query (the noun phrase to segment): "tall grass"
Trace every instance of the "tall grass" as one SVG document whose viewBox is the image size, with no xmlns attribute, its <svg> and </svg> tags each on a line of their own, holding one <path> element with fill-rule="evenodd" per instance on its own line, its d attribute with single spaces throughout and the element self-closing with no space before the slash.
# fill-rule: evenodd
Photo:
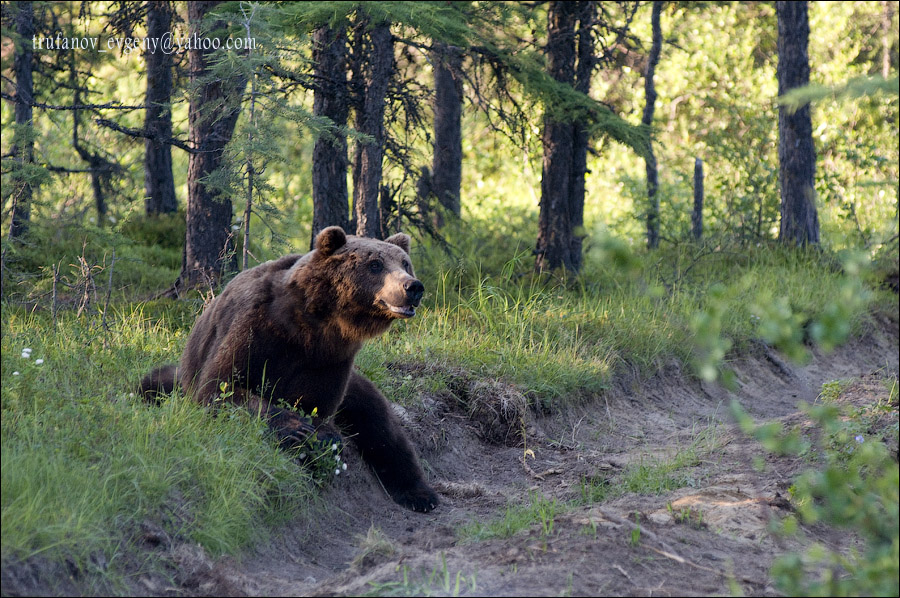
<svg viewBox="0 0 900 598">
<path fill-rule="evenodd" d="M 304 512 L 314 497 L 314 484 L 287 454 L 276 449 L 264 423 L 242 410 L 225 408 L 213 414 L 176 395 L 160 406 L 147 405 L 132 395 L 137 378 L 164 354 L 170 360 L 182 343 L 185 330 L 168 328 L 143 317 L 140 310 L 122 306 L 106 332 L 87 317 L 61 316 L 54 334 L 48 318 L 4 306 L 2 320 L 2 561 L 40 556 L 54 560 L 67 559 L 83 569 L 98 561 L 113 564 L 104 574 L 114 579 L 125 574 L 114 565 L 140 538 L 142 524 L 148 524 L 181 541 L 199 542 L 212 554 L 231 553 L 263 537 L 272 522 Z"/>
<path fill-rule="evenodd" d="M 384 385 L 398 382 L 388 367 L 400 362 L 425 363 L 440 368 L 462 369 L 477 376 L 500 378 L 521 387 L 528 396 L 543 401 L 578 400 L 604 389 L 618 370 L 627 367 L 649 375 L 663 361 L 675 358 L 687 364 L 697 362 L 704 350 L 697 337 L 713 333 L 696 329 L 696 318 L 714 307 L 722 313 L 715 333 L 728 339 L 726 362 L 772 328 L 794 323 L 801 337 L 792 349 L 803 346 L 803 325 L 827 318 L 839 306 L 840 325 L 858 333 L 870 318 L 871 310 L 896 311 L 896 295 L 872 293 L 855 279 L 849 279 L 829 256 L 777 247 L 745 247 L 723 252 L 689 246 L 643 255 L 611 240 L 601 242 L 588 252 L 584 271 L 578 279 L 563 281 L 531 272 L 532 258 L 518 251 L 505 262 L 491 257 L 504 254 L 496 241 L 480 238 L 458 249 L 453 259 L 440 260 L 435 249 L 427 252 L 428 271 L 420 272 L 427 290 L 420 316 L 398 325 L 364 349 L 359 360 L 362 368 Z M 771 306 L 784 304 L 790 319 L 784 323 Z"/>
</svg>

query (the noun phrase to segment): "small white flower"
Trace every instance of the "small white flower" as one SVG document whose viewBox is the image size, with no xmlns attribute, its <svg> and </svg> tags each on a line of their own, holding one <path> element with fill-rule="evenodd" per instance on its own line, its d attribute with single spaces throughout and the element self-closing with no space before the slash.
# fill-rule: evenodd
<svg viewBox="0 0 900 598">
<path fill-rule="evenodd" d="M 15 376 L 21 375 L 20 374 L 20 372 L 16 371 L 14 371 L 12 375 Z"/>
<path fill-rule="evenodd" d="M 300 459 L 306 459 L 307 456 L 306 453 L 301 453 L 299 456 Z"/>
<path fill-rule="evenodd" d="M 336 469 L 335 472 L 335 476 L 339 475 L 341 472 L 341 470 L 340 469 Z"/>
<path fill-rule="evenodd" d="M 117 220 L 114 216 L 110 215 L 109 214 L 108 219 L 109 221 L 114 224 L 118 221 Z"/>
<path fill-rule="evenodd" d="M 36 366 L 37 365 L 39 365 L 43 364 L 44 360 L 41 358 L 40 358 L 35 361 Z"/>
<path fill-rule="evenodd" d="M 32 349 L 27 347 L 22 349 L 23 353 L 29 353 L 29 355 L 32 351 Z"/>
<path fill-rule="evenodd" d="M 240 226 L 235 224 L 231 226 L 232 231 L 238 231 L 240 228 Z"/>
<path fill-rule="evenodd" d="M 335 442 L 335 444 L 332 444 L 331 449 L 332 451 L 336 451 L 338 450 L 338 446 Z"/>
<path fill-rule="evenodd" d="M 342 465 L 342 470 L 346 471 L 348 466 L 346 465 L 348 464 L 344 463 Z"/>
<path fill-rule="evenodd" d="M 129 393 L 129 398 L 133 398 L 134 397 L 134 393 L 132 392 Z"/>
<path fill-rule="evenodd" d="M 23 351 L 21 355 L 23 357 L 21 358 L 29 359 L 31 354 Z"/>
</svg>

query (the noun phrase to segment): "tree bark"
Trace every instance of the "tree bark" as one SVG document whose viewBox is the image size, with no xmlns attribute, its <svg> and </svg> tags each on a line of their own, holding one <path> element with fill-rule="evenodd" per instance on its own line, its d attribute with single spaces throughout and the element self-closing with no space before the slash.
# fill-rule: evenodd
<svg viewBox="0 0 900 598">
<path fill-rule="evenodd" d="M 190 82 L 199 86 L 192 96 L 189 108 L 189 135 L 192 146 L 198 150 L 189 156 L 185 248 L 181 275 L 176 283 L 176 289 L 218 284 L 224 272 L 236 269 L 231 231 L 232 209 L 231 199 L 215 192 L 206 186 L 203 179 L 221 167 L 223 151 L 233 134 L 241 106 L 240 101 L 247 82 L 246 77 L 239 75 L 221 79 L 204 79 L 209 73 L 209 66 L 214 50 L 192 48 L 189 53 Z M 202 25 L 203 18 L 220 2 L 216 1 L 197 1 L 188 3 L 188 16 L 191 35 L 199 38 L 208 37 L 225 25 L 221 21 L 214 23 L 208 31 Z"/>
<path fill-rule="evenodd" d="M 882 42 L 882 67 L 881 71 L 883 79 L 887 79 L 890 75 L 891 67 L 891 47 L 892 45 L 891 26 L 893 18 L 894 5 L 893 1 L 882 0 L 882 20 L 881 24 Z"/>
<path fill-rule="evenodd" d="M 15 20 L 16 30 L 22 42 L 15 47 L 14 67 L 16 82 L 15 120 L 16 126 L 14 145 L 10 152 L 15 158 L 19 172 L 11 178 L 15 181 L 9 237 L 13 240 L 19 240 L 26 234 L 29 227 L 33 188 L 26 169 L 34 162 L 33 141 L 33 61 L 32 40 L 35 30 L 33 7 L 31 2 L 18 2 Z"/>
<path fill-rule="evenodd" d="M 535 267 L 537 271 L 549 271 L 564 268 L 567 272 L 578 273 L 582 264 L 583 217 L 587 150 L 589 141 L 587 130 L 579 123 L 556 121 L 548 112 L 545 116 L 542 140 L 544 152 L 542 173 L 539 224 Z M 548 14 L 548 35 L 547 50 L 549 74 L 558 81 L 570 84 L 583 93 L 588 93 L 595 59 L 593 38 L 590 27 L 595 15 L 594 2 L 551 2 Z"/>
<path fill-rule="evenodd" d="M 172 55 L 158 48 L 148 50 L 145 56 L 147 72 L 147 89 L 145 101 L 146 110 L 144 127 L 149 136 L 145 141 L 144 173 L 145 177 L 145 210 L 147 215 L 177 212 L 177 203 L 172 166 L 171 145 L 162 140 L 172 138 L 172 126 L 170 106 L 173 83 L 173 62 Z M 148 2 L 147 23 L 148 36 L 155 39 L 161 39 L 164 34 L 170 33 L 172 14 L 168 0 Z"/>
<path fill-rule="evenodd" d="M 329 226 L 335 225 L 349 231 L 349 214 L 347 180 L 348 159 L 346 136 L 337 129 L 318 137 L 315 143 L 312 160 L 313 216 L 311 247 L 318 232 Z M 321 27 L 313 33 L 313 55 L 315 85 L 313 111 L 314 115 L 328 117 L 337 128 L 346 126 L 349 110 L 349 100 L 346 75 L 347 69 L 347 32 L 342 28 Z"/>
<path fill-rule="evenodd" d="M 436 227 L 441 227 L 444 222 L 444 211 L 458 218 L 461 214 L 460 191 L 461 187 L 462 149 L 461 126 L 462 96 L 462 56 L 458 48 L 438 43 L 432 55 L 434 70 L 435 97 L 434 106 L 434 143 L 431 185 L 431 191 L 437 198 L 442 209 L 434 211 L 434 222 Z"/>
<path fill-rule="evenodd" d="M 353 173 L 353 200 L 356 223 L 356 235 L 377 238 L 382 238 L 379 203 L 385 138 L 384 116 L 386 95 L 393 68 L 393 42 L 389 23 L 381 23 L 363 33 L 365 27 L 359 25 L 356 38 L 357 52 L 364 45 L 368 47 L 364 56 L 357 56 L 357 60 L 366 60 L 359 70 L 359 86 L 364 92 L 357 105 L 355 124 L 358 131 L 372 137 L 372 142 L 357 143 Z"/>
<path fill-rule="evenodd" d="M 781 193 L 781 219 L 779 240 L 784 243 L 802 245 L 819 243 L 819 229 L 814 191 L 815 153 L 812 136 L 810 109 L 809 104 L 791 113 L 786 106 L 779 106 L 779 170 Z M 778 25 L 778 62 L 777 71 L 779 96 L 792 89 L 809 84 L 808 38 L 809 34 L 808 7 L 807 2 L 777 1 L 776 6 Z"/>
<path fill-rule="evenodd" d="M 662 4 L 660 0 L 653 1 L 651 21 L 652 27 L 652 43 L 645 76 L 645 106 L 642 118 L 642 124 L 649 128 L 652 124 L 657 95 L 654 84 L 654 75 L 661 51 L 662 41 L 660 18 Z M 647 146 L 647 154 L 645 158 L 645 166 L 647 181 L 648 207 L 647 218 L 647 248 L 654 249 L 658 247 L 660 230 L 660 204 L 658 194 L 658 174 L 657 163 L 653 149 L 652 134 Z"/>
<path fill-rule="evenodd" d="M 703 214 L 702 214 L 704 199 L 704 188 L 703 163 L 700 158 L 696 158 L 695 161 L 693 181 L 694 185 L 693 193 L 694 201 L 692 216 L 692 232 L 694 239 L 699 241 L 702 237 L 703 223 Z"/>
</svg>

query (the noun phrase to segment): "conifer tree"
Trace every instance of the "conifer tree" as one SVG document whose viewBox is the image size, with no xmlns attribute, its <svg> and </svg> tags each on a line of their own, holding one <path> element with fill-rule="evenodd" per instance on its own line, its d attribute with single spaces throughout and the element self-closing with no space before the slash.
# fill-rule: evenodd
<svg viewBox="0 0 900 598">
<path fill-rule="evenodd" d="M 189 157 L 185 247 L 181 274 L 175 285 L 175 292 L 200 285 L 216 285 L 226 271 L 233 270 L 235 266 L 231 226 L 232 218 L 232 199 L 218 187 L 207 184 L 207 178 L 223 166 L 223 153 L 234 132 L 247 79 L 243 72 L 238 72 L 229 77 L 222 78 L 211 74 L 217 50 L 204 48 L 204 44 L 196 44 L 189 51 L 190 79 L 193 91 L 189 109 L 190 142 L 194 150 Z M 221 35 L 225 25 L 224 20 L 207 18 L 220 2 L 214 1 L 193 1 L 188 3 L 188 15 L 191 35 L 200 38 Z"/>
<path fill-rule="evenodd" d="M 21 239 L 27 232 L 30 222 L 30 215 L 33 192 L 33 183 L 28 172 L 28 166 L 34 164 L 33 113 L 32 107 L 34 94 L 33 83 L 33 62 L 32 37 L 35 33 L 34 13 L 32 2 L 20 2 L 16 4 L 15 26 L 18 39 L 15 45 L 14 69 L 15 75 L 15 139 L 10 154 L 14 156 L 16 172 L 12 178 L 15 182 L 10 191 L 12 198 L 12 209 L 9 238 L 13 240 Z"/>
<path fill-rule="evenodd" d="M 461 118 L 463 100 L 462 55 L 458 47 L 438 42 L 432 53 L 432 61 L 434 73 L 434 147 L 430 183 L 430 191 L 437 199 L 440 207 L 457 218 L 461 215 L 460 194 L 462 170 L 462 151 Z M 440 227 L 443 222 L 443 212 L 439 209 L 434 216 L 436 225 Z"/>
<path fill-rule="evenodd" d="M 781 195 L 781 219 L 779 239 L 783 243 L 801 245 L 819 243 L 819 229 L 814 186 L 815 164 L 815 151 L 812 138 L 810 107 L 806 105 L 795 110 L 783 104 L 779 106 L 778 128 L 779 132 L 778 152 Z M 781 97 L 792 89 L 806 86 L 809 82 L 808 36 L 809 31 L 808 6 L 806 0 L 798 2 L 776 1 L 778 25 L 778 92 Z"/>
<path fill-rule="evenodd" d="M 325 25 L 315 30 L 312 37 L 312 57 L 314 65 L 313 82 L 314 93 L 313 112 L 315 116 L 328 118 L 336 127 L 322 132 L 316 140 L 313 151 L 312 166 L 313 218 L 310 248 L 319 231 L 333 225 L 349 230 L 347 175 L 348 163 L 346 134 L 340 129 L 346 126 L 349 113 L 349 92 L 347 78 L 347 45 L 346 24 L 334 26 Z"/>
<path fill-rule="evenodd" d="M 145 52 L 147 76 L 146 106 L 144 126 L 146 135 L 144 164 L 145 206 L 147 215 L 177 212 L 177 203 L 172 166 L 171 146 L 166 140 L 172 137 L 171 100 L 173 85 L 173 64 L 172 53 L 165 51 L 159 46 L 151 46 Z M 147 3 L 147 36 L 160 41 L 171 29 L 173 6 L 166 0 L 154 0 Z"/>
</svg>

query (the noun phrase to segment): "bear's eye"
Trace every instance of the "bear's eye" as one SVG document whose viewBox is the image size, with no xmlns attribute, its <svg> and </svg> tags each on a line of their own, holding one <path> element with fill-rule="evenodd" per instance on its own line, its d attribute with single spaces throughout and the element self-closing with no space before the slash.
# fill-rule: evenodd
<svg viewBox="0 0 900 598">
<path fill-rule="evenodd" d="M 409 273 L 411 267 L 409 261 L 404 259 L 402 263 L 403 268 Z"/>
<path fill-rule="evenodd" d="M 379 260 L 374 260 L 368 263 L 368 268 L 372 273 L 377 274 L 381 272 L 384 268 L 383 263 Z"/>
</svg>

